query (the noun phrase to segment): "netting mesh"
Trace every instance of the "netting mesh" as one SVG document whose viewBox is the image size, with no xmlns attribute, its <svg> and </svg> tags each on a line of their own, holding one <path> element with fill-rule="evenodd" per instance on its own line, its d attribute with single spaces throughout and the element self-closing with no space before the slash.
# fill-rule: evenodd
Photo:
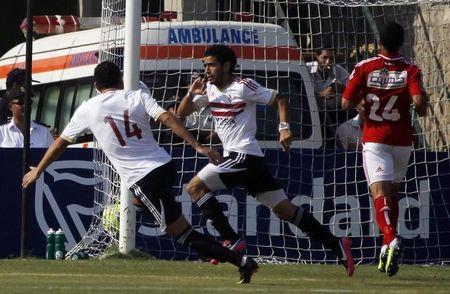
<svg viewBox="0 0 450 294">
<path fill-rule="evenodd" d="M 79 243 L 67 253 L 66 258 L 71 258 L 74 253 L 82 251 L 90 256 L 98 256 L 102 254 L 112 245 L 118 245 L 118 240 L 119 228 L 117 223 L 109 218 L 119 218 L 119 210 L 113 209 L 108 210 L 108 208 L 113 208 L 120 203 L 120 177 L 94 138 L 94 148 L 93 153 L 95 185 L 94 186 L 94 207 L 92 221 L 90 226 L 87 232 Z M 101 34 L 99 53 L 99 60 L 102 61 L 108 60 L 114 62 L 123 68 L 124 27 L 125 1 L 121 0 L 110 0 L 108 1 L 102 1 L 102 11 Z M 105 222 L 105 215 L 108 219 Z"/>
<path fill-rule="evenodd" d="M 287 155 L 278 149 L 277 114 L 275 109 L 258 105 L 257 118 L 258 126 L 257 137 L 264 149 L 270 170 L 283 186 L 294 203 L 309 208 L 315 217 L 339 236 L 348 235 L 352 237 L 356 260 L 373 263 L 377 258 L 381 238 L 372 213 L 372 206 L 362 167 L 362 160 L 356 132 L 351 139 L 338 136 L 341 125 L 354 126 L 355 111 L 341 111 L 339 93 L 331 100 L 320 96 L 320 75 L 315 74 L 316 50 L 331 49 L 334 54 L 334 69 L 343 80 L 359 61 L 375 55 L 378 47 L 378 30 L 388 21 L 398 21 L 405 29 L 405 44 L 401 53 L 411 59 L 423 69 L 425 89 L 430 98 L 428 117 L 420 119 L 413 114 L 414 148 L 406 177 L 399 190 L 400 219 L 399 231 L 404 240 L 405 250 L 404 263 L 444 263 L 450 259 L 450 228 L 448 224 L 450 207 L 445 198 L 450 189 L 449 136 L 449 97 L 450 63 L 446 57 L 449 41 L 450 1 L 256 1 L 184 1 L 181 8 L 175 1 L 144 2 L 141 53 L 141 80 L 149 86 L 154 96 L 164 108 L 171 109 L 185 95 L 192 80 L 204 71 L 200 59 L 207 44 L 222 43 L 230 45 L 238 55 L 236 75 L 251 78 L 289 98 L 291 107 L 291 126 L 295 139 L 291 152 Z M 289 224 L 280 221 L 266 208 L 260 205 L 241 188 L 216 193 L 232 225 L 249 244 L 248 253 L 265 261 L 334 262 L 335 257 Z M 197 229 L 216 236 L 215 231 L 201 215 L 199 209 L 191 203 L 184 186 L 207 162 L 165 127 L 152 121 L 155 139 L 173 155 L 179 171 L 174 191 L 183 206 L 183 212 Z M 119 182 L 114 170 L 100 151 L 96 151 L 95 160 L 98 166 L 96 176 L 100 178 L 95 197 L 96 209 L 90 230 L 75 250 L 88 250 L 93 256 L 101 253 L 109 244 L 117 242 L 115 229 L 103 229 L 102 208 L 118 201 Z M 138 213 L 137 234 L 137 247 L 159 258 L 174 259 L 196 259 L 195 255 L 159 231 L 151 217 Z M 122 63 L 123 31 L 120 26 L 124 6 L 122 1 L 103 0 L 101 59 Z M 185 119 L 186 125 L 202 143 L 220 148 L 220 142 L 212 131 L 211 117 L 206 109 Z"/>
</svg>

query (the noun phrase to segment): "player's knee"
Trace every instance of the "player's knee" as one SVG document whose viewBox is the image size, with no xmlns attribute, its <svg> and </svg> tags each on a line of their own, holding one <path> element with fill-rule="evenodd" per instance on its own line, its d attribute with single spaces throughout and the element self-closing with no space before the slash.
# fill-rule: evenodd
<svg viewBox="0 0 450 294">
<path fill-rule="evenodd" d="M 184 216 L 185 215 L 180 214 L 172 223 L 168 224 L 166 229 L 165 232 L 170 235 L 176 238 L 180 236 L 186 229 L 190 227 L 189 223 Z"/>
<path fill-rule="evenodd" d="M 205 194 L 209 192 L 208 188 L 206 186 L 199 177 L 195 177 L 188 183 L 187 190 L 187 191 L 191 198 L 195 201 L 197 200 Z"/>
<path fill-rule="evenodd" d="M 293 219 L 297 209 L 297 207 L 291 203 L 287 198 L 276 205 L 272 210 L 275 215 L 281 220 L 290 222 Z"/>
<path fill-rule="evenodd" d="M 291 221 L 292 217 L 289 213 L 288 211 L 280 209 L 273 209 L 274 214 L 281 220 L 286 221 Z"/>
<path fill-rule="evenodd" d="M 199 185 L 194 181 L 190 181 L 187 186 L 187 192 L 193 199 L 198 192 Z"/>
<path fill-rule="evenodd" d="M 272 211 L 281 219 L 280 215 L 284 217 L 285 206 L 286 207 L 290 202 L 282 188 L 277 190 L 258 193 L 255 195 L 255 199 L 260 203 L 273 210 Z"/>
</svg>

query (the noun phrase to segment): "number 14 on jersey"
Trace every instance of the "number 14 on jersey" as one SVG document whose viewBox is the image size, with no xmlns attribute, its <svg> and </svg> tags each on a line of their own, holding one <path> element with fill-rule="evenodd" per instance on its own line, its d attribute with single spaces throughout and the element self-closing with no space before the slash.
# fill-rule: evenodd
<svg viewBox="0 0 450 294">
<path fill-rule="evenodd" d="M 136 123 L 133 123 L 130 129 L 129 114 L 129 110 L 125 110 L 123 115 L 124 127 L 127 138 L 131 138 L 131 137 L 135 136 L 139 139 L 142 139 L 142 131 L 138 126 Z M 126 146 L 126 143 L 122 135 L 113 118 L 109 115 L 104 118 L 104 122 L 109 124 L 111 127 L 121 146 Z M 133 131 L 130 131 L 132 127 Z"/>
</svg>

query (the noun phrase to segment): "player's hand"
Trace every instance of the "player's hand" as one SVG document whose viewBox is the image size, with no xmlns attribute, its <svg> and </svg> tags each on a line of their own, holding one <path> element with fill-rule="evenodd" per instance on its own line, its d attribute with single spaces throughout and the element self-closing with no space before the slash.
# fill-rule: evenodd
<svg viewBox="0 0 450 294">
<path fill-rule="evenodd" d="M 59 137 L 58 130 L 57 128 L 54 128 L 50 130 L 50 132 L 54 140 L 55 140 Z"/>
<path fill-rule="evenodd" d="M 25 174 L 23 178 L 22 185 L 25 189 L 26 188 L 31 184 L 33 183 L 39 178 L 40 174 L 36 168 L 34 167 L 29 167 L 32 169 L 27 173 Z"/>
<path fill-rule="evenodd" d="M 200 77 L 196 78 L 198 79 L 195 79 L 190 88 L 189 91 L 192 95 L 203 95 L 206 87 L 206 79 L 204 79 Z"/>
<path fill-rule="evenodd" d="M 223 158 L 221 154 L 216 149 L 210 148 L 203 146 L 201 146 L 197 148 L 197 152 L 208 157 L 210 162 L 214 164 L 217 164 L 223 161 Z"/>
<path fill-rule="evenodd" d="M 323 90 L 324 91 L 319 92 L 319 96 L 327 99 L 334 98 L 335 94 L 335 92 L 333 88 L 332 87 L 328 87 Z"/>
<path fill-rule="evenodd" d="M 290 148 L 293 138 L 291 130 L 287 129 L 285 129 L 280 131 L 280 137 L 279 141 L 283 148 L 283 151 L 288 152 Z"/>
</svg>

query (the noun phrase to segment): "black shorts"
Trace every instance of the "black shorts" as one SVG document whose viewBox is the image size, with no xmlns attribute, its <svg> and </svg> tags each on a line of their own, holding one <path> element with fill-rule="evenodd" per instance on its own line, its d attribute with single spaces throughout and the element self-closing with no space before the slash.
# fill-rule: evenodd
<svg viewBox="0 0 450 294">
<path fill-rule="evenodd" d="M 148 209 L 154 217 L 157 222 L 159 223 L 161 230 L 165 231 L 165 228 L 179 218 L 182 213 L 181 204 L 175 200 L 175 198 L 172 194 L 172 187 L 176 177 L 176 169 L 174 164 L 171 160 L 170 162 L 159 167 L 150 172 L 143 178 L 131 186 L 134 193 Z"/>
<path fill-rule="evenodd" d="M 232 152 L 219 164 L 215 165 L 210 163 L 201 170 L 198 175 L 201 179 L 211 191 L 215 191 L 221 189 L 236 187 L 244 187 L 253 197 L 260 193 L 271 191 L 280 190 L 281 186 L 279 184 L 269 172 L 265 158 L 257 156 L 242 153 Z"/>
</svg>

